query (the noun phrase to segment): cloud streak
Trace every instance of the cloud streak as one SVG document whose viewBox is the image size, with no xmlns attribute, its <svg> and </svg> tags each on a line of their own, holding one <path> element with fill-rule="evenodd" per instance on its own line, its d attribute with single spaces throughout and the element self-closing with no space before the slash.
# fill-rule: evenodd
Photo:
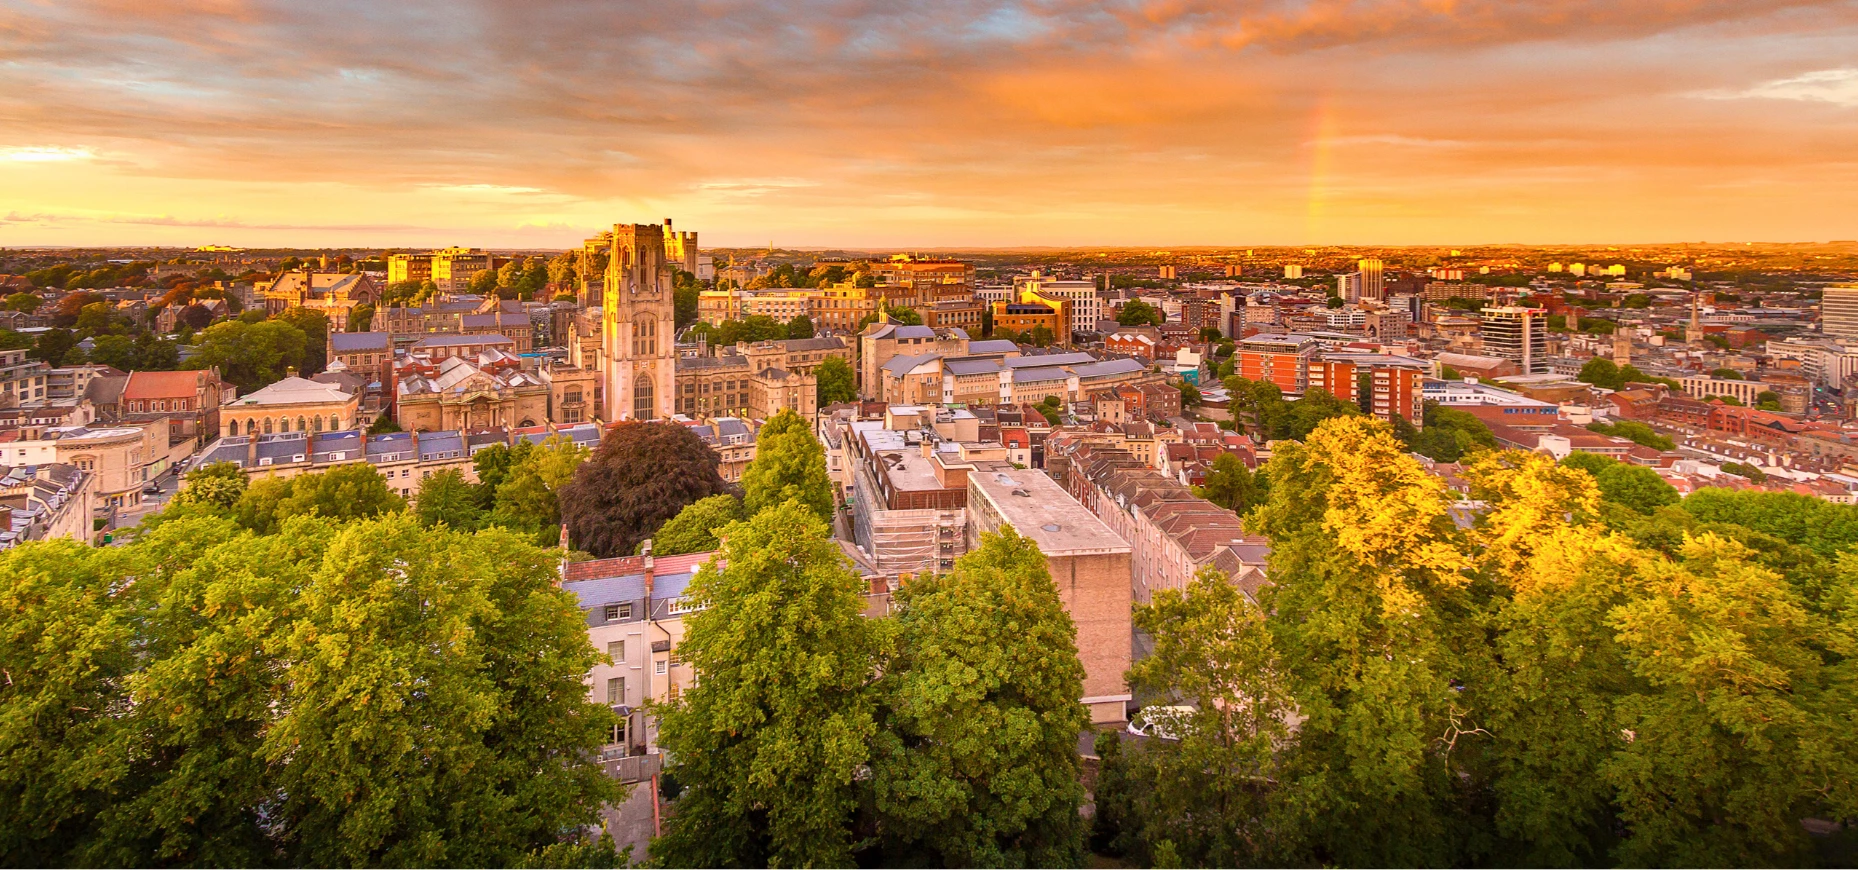
<svg viewBox="0 0 1858 870">
<path fill-rule="evenodd" d="M 1028 0 L 901 4 L 862 0 L 636 2 L 468 0 L 454 4 L 260 0 L 0 0 L 0 208 L 24 214 L 223 214 L 234 232 L 300 232 L 351 242 L 377 227 L 380 243 L 532 241 L 536 232 L 556 232 L 671 214 L 717 241 L 789 238 L 790 244 L 1183 243 L 1412 239 L 1486 233 L 1547 240 L 1594 227 L 1568 190 L 1606 183 L 1623 202 L 1615 229 L 1643 238 L 1746 234 L 1755 215 L 1790 214 L 1774 231 L 1814 234 L 1858 203 L 1851 167 L 1858 77 L 1824 63 L 1858 37 L 1858 7 L 1846 0 L 1604 2 L 1600 0 Z M 1726 175 L 1768 180 L 1738 202 L 1702 193 Z M 181 238 L 188 225 L 147 224 L 148 238 Z M 1326 190 L 1321 225 L 1307 221 L 1309 195 Z M 1828 104 L 1839 117 L 1799 118 L 1805 103 Z M 1440 190 L 1461 200 L 1439 209 Z"/>
</svg>

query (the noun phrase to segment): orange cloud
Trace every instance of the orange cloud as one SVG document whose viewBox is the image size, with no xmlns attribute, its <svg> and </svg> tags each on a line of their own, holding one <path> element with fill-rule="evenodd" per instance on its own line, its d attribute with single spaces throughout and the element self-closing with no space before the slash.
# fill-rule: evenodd
<svg viewBox="0 0 1858 870">
<path fill-rule="evenodd" d="M 48 0 L 16 5 L 0 25 L 0 212 L 57 219 L 0 221 L 0 244 L 219 240 L 309 244 L 572 244 L 583 227 L 670 214 L 716 241 L 804 244 L 1165 244 L 1822 237 L 1839 234 L 1858 199 L 1849 54 L 1858 12 L 1849 2 L 1518 0 L 1162 0 L 1116 4 L 966 0 L 930 5 L 854 0 L 753 4 L 730 0 L 611 4 L 542 0 L 446 3 Z"/>
</svg>

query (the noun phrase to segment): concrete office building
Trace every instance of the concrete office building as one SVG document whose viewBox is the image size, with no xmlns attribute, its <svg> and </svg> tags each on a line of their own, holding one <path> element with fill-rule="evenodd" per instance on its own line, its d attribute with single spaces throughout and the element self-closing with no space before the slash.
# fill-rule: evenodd
<svg viewBox="0 0 1858 870">
<path fill-rule="evenodd" d="M 1119 722 L 1126 717 L 1126 703 L 1133 699 L 1123 675 L 1131 663 L 1133 639 L 1132 620 L 1131 546 L 1050 478 L 1037 471 L 1013 469 L 1001 462 L 991 469 L 976 468 L 968 473 L 967 549 L 978 548 L 980 536 L 1008 525 L 1035 543 L 1048 560 L 1048 567 L 1065 606 L 1077 628 L 1077 650 L 1085 671 L 1083 701 L 1095 723 Z"/>
<path fill-rule="evenodd" d="M 1858 283 L 1841 283 L 1824 287 L 1821 310 L 1821 332 L 1828 337 L 1847 342 L 1858 342 Z"/>
<path fill-rule="evenodd" d="M 1546 309 L 1515 306 L 1483 308 L 1480 329 L 1484 355 L 1510 360 L 1516 363 L 1521 374 L 1548 373 L 1546 346 Z"/>
</svg>

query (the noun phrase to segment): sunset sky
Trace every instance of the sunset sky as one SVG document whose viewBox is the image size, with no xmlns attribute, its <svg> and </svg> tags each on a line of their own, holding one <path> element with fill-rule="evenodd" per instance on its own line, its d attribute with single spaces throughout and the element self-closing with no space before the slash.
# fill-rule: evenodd
<svg viewBox="0 0 1858 870">
<path fill-rule="evenodd" d="M 1853 0 L 1395 0 L 1075 2 L 600 2 L 593 0 L 402 2 L 196 0 L 0 0 L 0 246 L 126 244 L 569 246 L 603 224 L 672 218 L 710 245 L 879 246 L 1400 244 L 1817 240 L 1858 238 L 1858 3 Z"/>
</svg>

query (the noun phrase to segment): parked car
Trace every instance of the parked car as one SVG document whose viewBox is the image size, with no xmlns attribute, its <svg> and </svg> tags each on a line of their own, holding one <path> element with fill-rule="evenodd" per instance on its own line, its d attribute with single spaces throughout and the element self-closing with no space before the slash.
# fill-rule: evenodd
<svg viewBox="0 0 1858 870">
<path fill-rule="evenodd" d="M 142 493 L 149 495 L 161 494 L 162 490 L 158 481 L 156 482 L 151 482 L 143 488 Z"/>
<path fill-rule="evenodd" d="M 1132 735 L 1163 740 L 1179 740 L 1185 731 L 1187 718 L 1196 712 L 1196 708 L 1189 706 L 1149 706 L 1138 710 L 1131 718 L 1126 730 Z"/>
</svg>

